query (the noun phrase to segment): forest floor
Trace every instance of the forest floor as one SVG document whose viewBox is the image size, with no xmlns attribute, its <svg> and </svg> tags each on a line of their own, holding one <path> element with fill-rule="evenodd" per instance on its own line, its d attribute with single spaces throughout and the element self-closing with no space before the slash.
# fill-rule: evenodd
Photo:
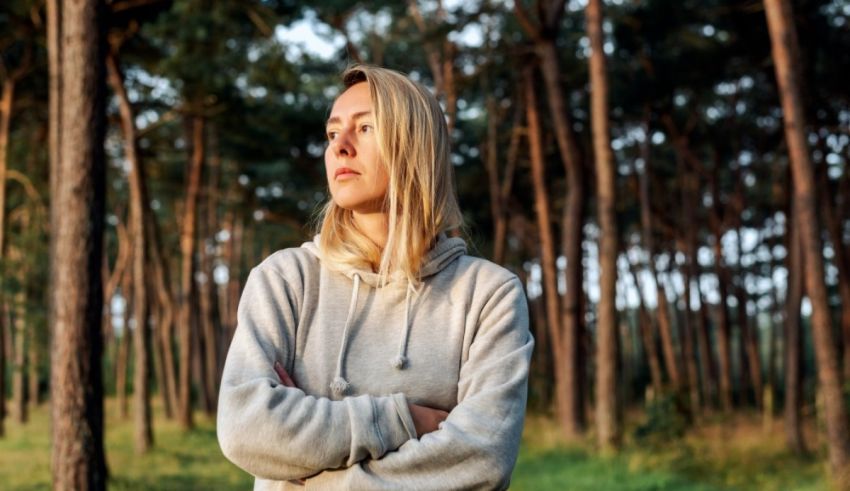
<svg viewBox="0 0 850 491">
<path fill-rule="evenodd" d="M 731 421 L 708 421 L 682 438 L 668 443 L 640 444 L 627 435 L 623 451 L 616 456 L 604 457 L 592 450 L 592 434 L 585 443 L 564 444 L 548 417 L 531 415 L 528 419 L 519 461 L 513 475 L 511 488 L 518 490 L 826 490 L 824 455 L 799 460 L 785 450 L 781 420 L 777 419 L 767 430 L 756 416 L 738 415 Z M 230 463 L 221 454 L 215 438 L 215 420 L 198 413 L 196 417 L 197 429 L 188 433 L 180 432 L 175 421 L 166 420 L 159 408 L 155 408 L 155 431 L 156 449 L 141 458 L 133 455 L 132 418 L 120 420 L 114 398 L 107 402 L 106 448 L 111 475 L 109 488 L 117 490 L 246 490 L 252 488 L 252 478 Z M 0 488 L 7 490 L 49 490 L 49 410 L 43 405 L 31 413 L 29 424 L 20 425 L 6 418 L 6 438 L 0 440 Z M 815 442 L 809 433 L 808 443 Z"/>
</svg>

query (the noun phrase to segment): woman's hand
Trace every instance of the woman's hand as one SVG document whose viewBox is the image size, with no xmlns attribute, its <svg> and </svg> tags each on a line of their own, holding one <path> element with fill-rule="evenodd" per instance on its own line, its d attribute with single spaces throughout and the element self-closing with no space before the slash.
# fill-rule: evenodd
<svg viewBox="0 0 850 491">
<path fill-rule="evenodd" d="M 293 380 L 285 370 L 279 362 L 275 362 L 273 367 L 278 376 L 281 381 L 281 383 L 287 387 L 297 388 Z M 288 482 L 298 485 L 305 485 L 305 479 L 293 479 Z"/>
<path fill-rule="evenodd" d="M 281 381 L 286 387 L 297 388 L 293 380 L 285 370 L 279 362 L 274 362 L 274 369 Z"/>
<path fill-rule="evenodd" d="M 448 412 L 411 403 L 408 403 L 409 409 L 414 422 L 415 427 L 418 437 L 438 429 L 438 425 L 448 417 Z"/>
<path fill-rule="evenodd" d="M 408 403 L 409 408 L 415 427 L 418 437 L 438 429 L 439 424 L 447 418 L 448 412 L 437 409 L 411 403 Z M 295 382 L 278 361 L 274 363 L 274 369 L 282 383 L 285 387 L 297 388 Z"/>
</svg>

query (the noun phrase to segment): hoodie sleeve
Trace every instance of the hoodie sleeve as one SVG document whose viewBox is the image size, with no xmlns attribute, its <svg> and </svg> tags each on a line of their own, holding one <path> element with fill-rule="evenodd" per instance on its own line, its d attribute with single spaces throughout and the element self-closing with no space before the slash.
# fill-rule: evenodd
<svg viewBox="0 0 850 491">
<path fill-rule="evenodd" d="M 279 272 L 260 266 L 250 272 L 238 308 L 238 325 L 229 349 L 221 381 L 217 420 L 217 436 L 224 455 L 236 465 L 257 477 L 273 480 L 287 480 L 306 477 L 326 469 L 348 466 L 366 458 L 377 459 L 417 435 L 403 394 L 378 397 L 365 395 L 337 401 L 309 396 L 299 389 L 282 385 L 273 367 L 276 360 L 285 366 L 292 355 L 297 322 L 296 293 Z"/>
<path fill-rule="evenodd" d="M 397 450 L 379 459 L 367 459 L 348 468 L 326 471 L 305 481 L 309 489 L 507 489 L 517 456 L 524 422 L 529 365 L 534 342 L 528 328 L 528 315 L 526 299 L 521 284 L 516 277 L 496 289 L 480 315 L 478 329 L 470 348 L 468 358 L 461 368 L 458 391 L 459 402 L 438 430 L 407 442 Z"/>
</svg>

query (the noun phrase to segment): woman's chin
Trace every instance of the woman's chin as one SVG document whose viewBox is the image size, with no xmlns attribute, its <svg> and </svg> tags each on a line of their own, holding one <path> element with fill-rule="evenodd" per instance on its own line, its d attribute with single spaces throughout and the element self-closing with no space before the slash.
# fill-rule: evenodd
<svg viewBox="0 0 850 491">
<path fill-rule="evenodd" d="M 372 213 L 377 213 L 382 211 L 381 200 L 367 199 L 356 199 L 345 197 L 339 197 L 341 198 L 333 197 L 334 202 L 337 206 L 346 210 L 361 214 Z"/>
</svg>

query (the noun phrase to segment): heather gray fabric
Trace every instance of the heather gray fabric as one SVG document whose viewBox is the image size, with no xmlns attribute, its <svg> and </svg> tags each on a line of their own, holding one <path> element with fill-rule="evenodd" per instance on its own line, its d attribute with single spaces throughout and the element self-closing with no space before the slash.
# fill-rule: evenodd
<svg viewBox="0 0 850 491">
<path fill-rule="evenodd" d="M 488 261 L 466 255 L 464 240 L 442 235 L 424 262 L 422 285 L 415 292 L 401 276 L 393 276 L 387 286 L 377 287 L 378 276 L 370 271 L 334 271 L 321 261 L 318 240 L 273 254 L 250 272 L 238 309 L 238 325 L 226 361 L 220 389 L 217 426 L 219 443 L 226 457 L 256 477 L 254 490 L 322 489 L 506 489 L 517 455 L 525 415 L 528 369 L 533 343 L 528 327 L 527 305 L 521 282 L 509 271 Z M 437 430 L 417 439 L 407 402 L 448 410 L 450 414 Z M 272 366 L 278 360 L 293 378 L 298 389 L 282 386 Z M 306 478 L 303 484 L 291 481 Z"/>
</svg>

